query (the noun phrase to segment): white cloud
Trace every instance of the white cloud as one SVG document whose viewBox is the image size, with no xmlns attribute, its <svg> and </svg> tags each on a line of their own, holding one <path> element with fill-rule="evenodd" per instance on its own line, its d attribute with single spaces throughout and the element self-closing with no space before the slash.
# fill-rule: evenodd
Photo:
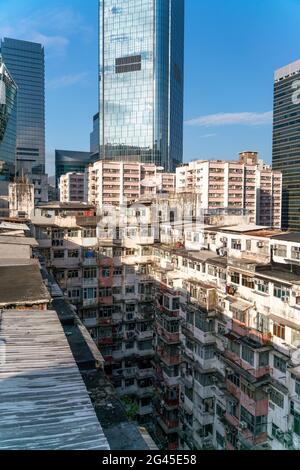
<svg viewBox="0 0 300 470">
<path fill-rule="evenodd" d="M 35 10 L 22 18 L 14 16 L 12 21 L 12 16 L 1 14 L 0 19 L 0 29 L 2 37 L 11 37 L 35 42 L 39 42 L 44 45 L 51 54 L 60 55 L 64 55 L 71 40 L 71 36 L 81 37 L 84 41 L 88 41 L 92 38 L 93 29 L 86 24 L 82 16 L 70 8 L 41 8 L 43 9 Z"/>
<path fill-rule="evenodd" d="M 212 133 L 210 134 L 204 134 L 197 137 L 205 139 L 203 138 L 209 138 L 214 137 L 218 134 Z"/>
<path fill-rule="evenodd" d="M 262 113 L 245 112 L 237 113 L 224 113 L 214 114 L 203 116 L 193 119 L 186 121 L 185 124 L 191 126 L 208 127 L 212 127 L 228 125 L 241 125 L 256 126 L 268 124 L 272 123 L 272 118 L 273 114 L 272 111 Z"/>
<path fill-rule="evenodd" d="M 86 82 L 86 81 L 88 74 L 87 72 L 81 72 L 83 73 L 73 74 L 63 75 L 63 76 L 52 79 L 47 82 L 47 86 L 48 88 L 53 90 L 64 87 L 72 86 L 79 83 L 83 83 Z"/>
</svg>

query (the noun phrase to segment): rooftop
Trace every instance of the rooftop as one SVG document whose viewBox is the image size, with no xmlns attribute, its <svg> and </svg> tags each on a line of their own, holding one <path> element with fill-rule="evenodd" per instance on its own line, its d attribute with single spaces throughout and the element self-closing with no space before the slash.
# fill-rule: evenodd
<svg viewBox="0 0 300 470">
<path fill-rule="evenodd" d="M 272 237 L 272 239 L 278 240 L 291 242 L 300 243 L 300 232 L 287 232 L 279 234 L 278 234 Z"/>
<path fill-rule="evenodd" d="M 34 247 L 38 246 L 38 242 L 33 238 L 25 237 L 21 235 L 19 236 L 11 235 L 13 236 L 7 235 L 1 235 L 0 233 L 0 244 L 19 245 L 28 245 Z"/>
<path fill-rule="evenodd" d="M 11 305 L 30 305 L 48 303 L 50 299 L 50 296 L 41 276 L 40 268 L 37 262 L 35 261 L 28 263 L 29 260 L 16 265 L 10 260 L 2 260 L 0 267 L 0 307 L 3 307 Z"/>
<path fill-rule="evenodd" d="M 0 392 L 1 396 L 0 409 L 0 450 L 108 450 L 109 446 L 97 418 L 86 388 L 72 354 L 56 312 L 52 311 L 16 311 L 12 310 L 3 312 L 0 330 L 2 339 L 6 342 L 6 361 L 0 371 Z"/>
<path fill-rule="evenodd" d="M 93 205 L 82 202 L 72 202 L 66 203 L 56 201 L 58 202 L 55 202 L 43 203 L 37 206 L 37 208 L 47 210 L 87 210 L 94 209 Z"/>
</svg>

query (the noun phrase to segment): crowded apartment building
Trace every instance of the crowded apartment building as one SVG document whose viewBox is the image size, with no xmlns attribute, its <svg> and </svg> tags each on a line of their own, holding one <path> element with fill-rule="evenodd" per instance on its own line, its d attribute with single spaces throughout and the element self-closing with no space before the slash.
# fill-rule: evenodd
<svg viewBox="0 0 300 470">
<path fill-rule="evenodd" d="M 290 233 L 268 224 L 255 224 L 250 210 L 237 207 L 216 210 L 202 207 L 201 195 L 196 191 L 184 191 L 179 194 L 146 196 L 115 208 L 112 214 L 87 203 L 59 203 L 40 206 L 31 221 L 41 256 L 68 299 L 77 309 L 78 314 L 104 357 L 106 370 L 124 404 L 136 418 L 145 425 L 161 449 L 300 449 L 300 328 L 298 314 L 300 307 L 300 235 L 296 232 Z"/>
<path fill-rule="evenodd" d="M 201 204 L 203 209 L 213 209 L 217 210 L 221 208 L 247 209 L 251 223 L 281 228 L 281 216 L 282 176 L 280 172 L 273 171 L 271 167 L 258 160 L 258 152 L 241 152 L 238 161 L 200 160 L 191 162 L 176 169 L 176 192 L 198 192 L 201 197 Z"/>
</svg>

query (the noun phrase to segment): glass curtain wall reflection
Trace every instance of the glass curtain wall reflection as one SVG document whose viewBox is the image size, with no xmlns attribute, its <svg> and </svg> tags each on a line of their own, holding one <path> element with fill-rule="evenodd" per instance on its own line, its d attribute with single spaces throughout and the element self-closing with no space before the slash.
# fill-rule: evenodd
<svg viewBox="0 0 300 470">
<path fill-rule="evenodd" d="M 2 60 L 1 54 L 0 56 L 0 181 L 8 181 L 12 179 L 15 173 L 16 140 L 16 107 L 15 105 L 17 101 L 17 86 Z"/>
<path fill-rule="evenodd" d="M 99 131 L 100 157 L 107 160 L 138 161 L 156 164 L 172 171 L 182 160 L 183 124 L 183 86 L 184 4 L 184 0 L 99 0 L 100 33 L 99 37 L 100 71 L 99 91 L 100 97 Z"/>
<path fill-rule="evenodd" d="M 45 174 L 45 85 L 44 56 L 44 49 L 41 44 L 7 38 L 4 38 L 0 44 L 1 52 L 4 61 L 18 87 L 17 119 L 17 164 L 19 172 L 38 174 Z"/>
</svg>

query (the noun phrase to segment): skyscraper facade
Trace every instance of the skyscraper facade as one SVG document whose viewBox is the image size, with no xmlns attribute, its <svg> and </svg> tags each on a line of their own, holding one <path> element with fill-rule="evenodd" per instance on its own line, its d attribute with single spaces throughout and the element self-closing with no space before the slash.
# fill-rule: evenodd
<svg viewBox="0 0 300 470">
<path fill-rule="evenodd" d="M 275 73 L 274 96 L 273 140 L 273 170 L 281 170 L 283 178 L 282 182 L 283 186 L 282 192 L 283 196 L 282 203 L 282 227 L 295 230 L 300 230 L 300 134 L 300 60 L 279 69 Z"/>
<path fill-rule="evenodd" d="M 100 102 L 99 129 L 100 156 L 103 160 L 139 161 L 163 166 L 166 171 L 171 171 L 182 162 L 183 142 L 183 97 L 184 75 L 184 0 L 99 0 L 100 38 L 99 36 L 100 74 L 99 88 Z"/>
<path fill-rule="evenodd" d="M 9 71 L 4 64 L 0 54 L 0 181 L 9 181 L 14 176 L 15 170 L 16 142 L 16 108 L 15 106 L 17 98 L 17 87 Z"/>
<path fill-rule="evenodd" d="M 45 86 L 44 57 L 44 48 L 40 44 L 12 39 L 4 38 L 0 44 L 0 48 L 3 59 L 18 87 L 17 120 L 17 144 L 16 155 L 18 172 L 33 174 L 45 174 Z"/>
<path fill-rule="evenodd" d="M 90 152 L 77 151 L 65 150 L 55 150 L 55 164 L 56 184 L 56 188 L 60 187 L 59 186 L 59 181 L 62 176 L 68 173 L 84 173 L 86 168 L 93 162 L 93 158 Z"/>
</svg>

